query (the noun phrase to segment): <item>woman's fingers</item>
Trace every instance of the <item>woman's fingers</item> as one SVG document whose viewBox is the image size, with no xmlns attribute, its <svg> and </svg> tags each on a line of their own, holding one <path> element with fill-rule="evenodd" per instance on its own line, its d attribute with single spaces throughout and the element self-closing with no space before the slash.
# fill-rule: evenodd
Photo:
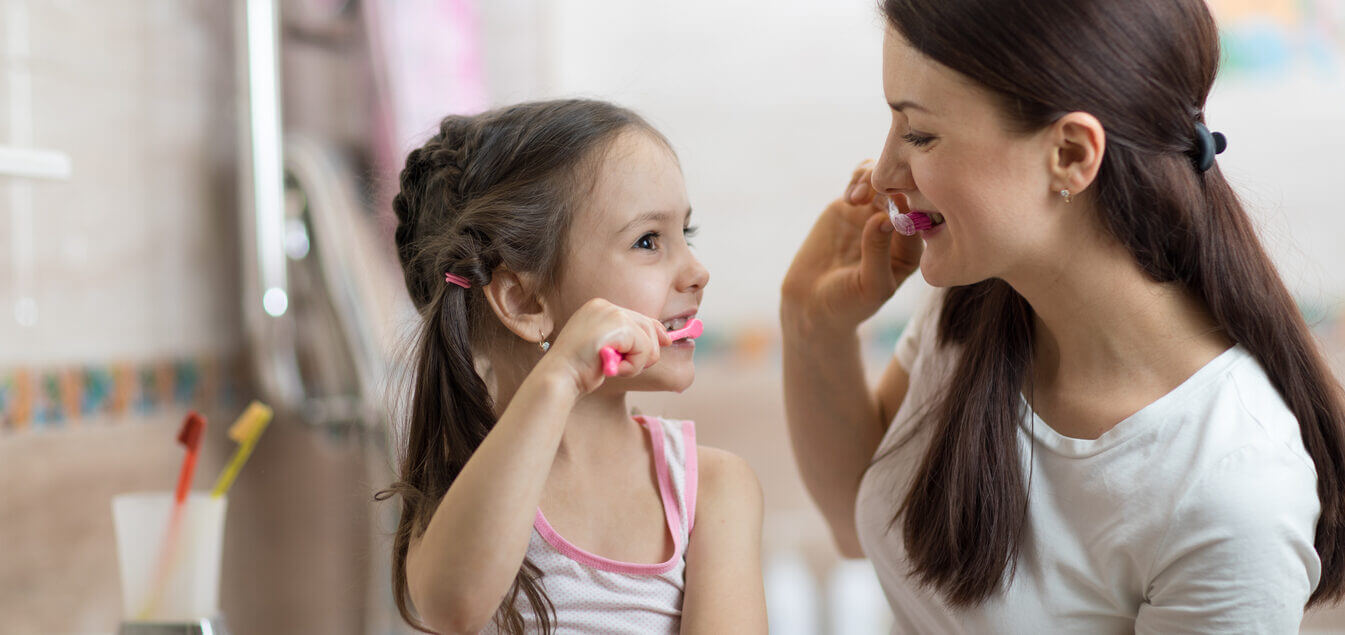
<svg viewBox="0 0 1345 635">
<path fill-rule="evenodd" d="M 843 200 L 855 205 L 866 205 L 874 200 L 874 191 L 871 184 L 871 177 L 874 164 L 873 159 L 867 159 L 860 163 L 853 173 Z"/>
<path fill-rule="evenodd" d="M 859 271 L 861 292 L 871 298 L 885 300 L 896 290 L 897 280 L 894 274 L 892 260 L 893 240 L 894 228 L 885 213 L 875 213 L 868 219 L 863 228 Z"/>
</svg>

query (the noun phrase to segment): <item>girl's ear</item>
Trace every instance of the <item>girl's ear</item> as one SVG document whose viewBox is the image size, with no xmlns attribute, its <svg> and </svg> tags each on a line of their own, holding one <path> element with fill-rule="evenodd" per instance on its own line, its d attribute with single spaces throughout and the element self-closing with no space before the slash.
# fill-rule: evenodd
<svg viewBox="0 0 1345 635">
<path fill-rule="evenodd" d="M 501 268 L 492 273 L 491 282 L 483 288 L 487 301 L 501 323 L 521 339 L 539 344 L 548 337 L 554 326 L 554 322 L 544 300 L 537 291 L 539 287 L 534 276 L 520 274 Z"/>
<path fill-rule="evenodd" d="M 1097 118 L 1087 112 L 1069 112 L 1051 125 L 1050 140 L 1050 170 L 1053 190 L 1067 190 L 1076 195 L 1084 191 L 1093 183 L 1100 168 L 1105 151 L 1106 139 L 1105 129 Z"/>
</svg>

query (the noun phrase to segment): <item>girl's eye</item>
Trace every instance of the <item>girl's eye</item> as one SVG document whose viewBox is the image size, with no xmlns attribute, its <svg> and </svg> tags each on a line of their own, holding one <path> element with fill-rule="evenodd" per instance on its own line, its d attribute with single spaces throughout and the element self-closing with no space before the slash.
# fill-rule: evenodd
<svg viewBox="0 0 1345 635">
<path fill-rule="evenodd" d="M 698 226 L 686 226 L 683 230 L 686 241 L 688 246 L 692 246 L 691 239 L 697 234 L 698 230 Z"/>
<path fill-rule="evenodd" d="M 640 249 L 652 250 L 656 248 L 655 242 L 659 236 L 659 232 L 650 232 L 641 236 L 632 247 Z"/>
<path fill-rule="evenodd" d="M 920 135 L 912 132 L 902 136 L 904 140 L 914 146 L 918 147 L 922 147 L 926 146 L 934 141 L 936 137 Z"/>
</svg>

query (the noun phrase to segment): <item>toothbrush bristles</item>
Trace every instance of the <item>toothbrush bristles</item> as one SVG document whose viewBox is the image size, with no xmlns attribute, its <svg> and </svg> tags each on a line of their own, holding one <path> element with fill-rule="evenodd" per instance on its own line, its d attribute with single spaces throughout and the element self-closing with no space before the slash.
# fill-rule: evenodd
<svg viewBox="0 0 1345 635">
<path fill-rule="evenodd" d="M 888 202 L 888 211 L 889 219 L 896 231 L 906 236 L 911 236 L 921 231 L 932 228 L 934 224 L 929 215 L 922 212 L 913 211 L 908 213 L 902 213 L 895 202 L 889 197 Z"/>
<path fill-rule="evenodd" d="M 897 214 L 892 216 L 891 220 L 895 229 L 900 233 L 906 236 L 911 236 L 921 231 L 929 229 L 933 227 L 933 221 L 928 215 L 921 212 L 912 212 L 905 214 Z"/>
</svg>

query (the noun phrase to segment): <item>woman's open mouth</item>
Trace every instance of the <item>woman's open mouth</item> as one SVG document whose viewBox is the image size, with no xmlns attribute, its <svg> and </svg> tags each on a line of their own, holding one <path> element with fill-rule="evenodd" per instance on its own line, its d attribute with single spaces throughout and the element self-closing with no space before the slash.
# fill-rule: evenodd
<svg viewBox="0 0 1345 635">
<path fill-rule="evenodd" d="M 928 230 L 944 224 L 944 218 L 939 212 L 929 212 L 914 210 L 908 213 L 902 213 L 893 201 L 889 199 L 888 208 L 889 218 L 896 231 L 907 236 L 912 236 L 920 232 Z"/>
</svg>

